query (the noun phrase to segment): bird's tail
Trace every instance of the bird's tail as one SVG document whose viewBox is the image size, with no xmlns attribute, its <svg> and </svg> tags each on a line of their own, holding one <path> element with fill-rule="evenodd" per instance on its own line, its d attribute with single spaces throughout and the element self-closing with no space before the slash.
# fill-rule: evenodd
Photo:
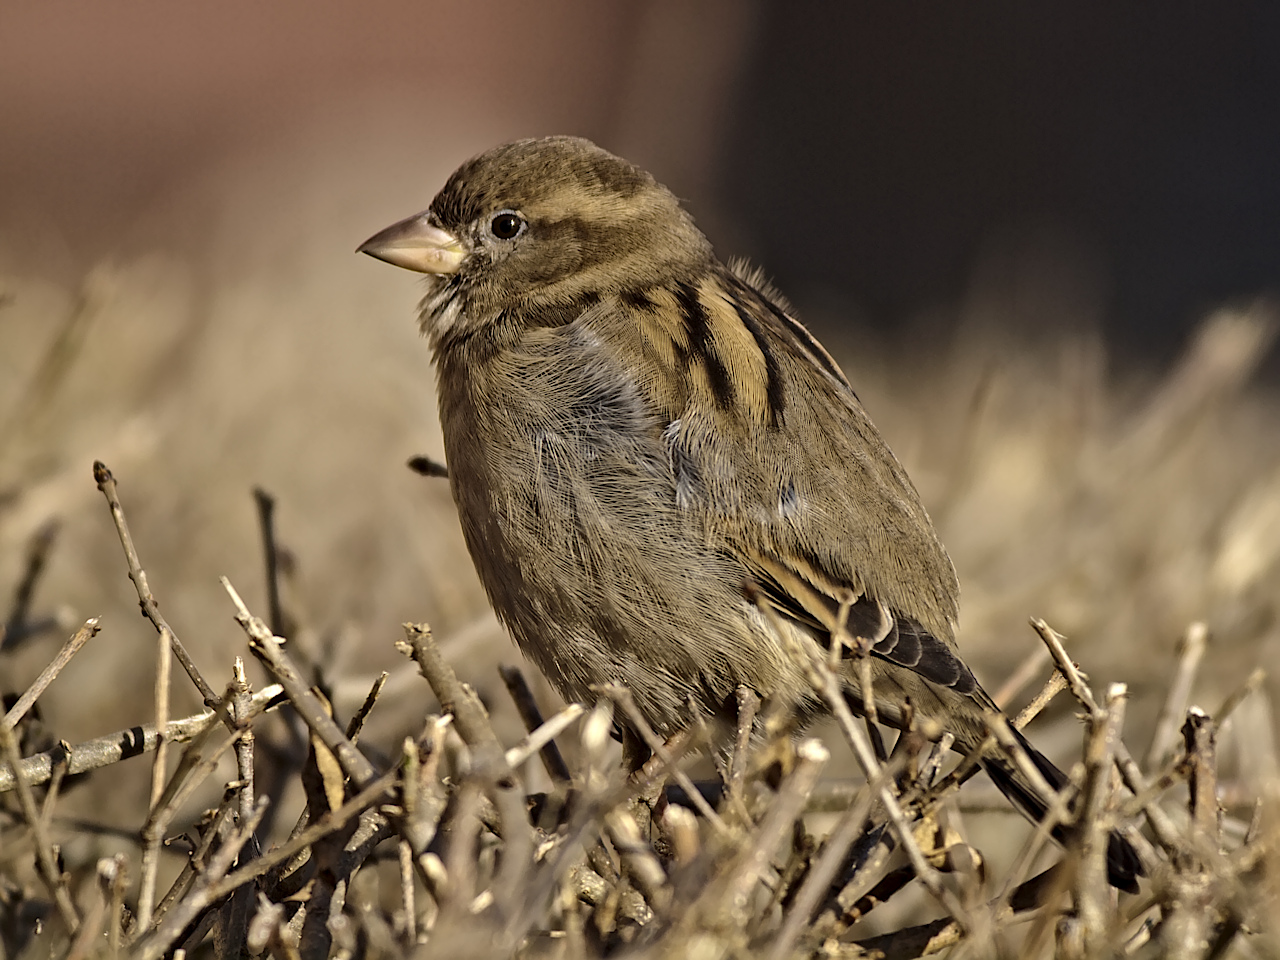
<svg viewBox="0 0 1280 960">
<path fill-rule="evenodd" d="M 1025 815 L 1038 823 L 1048 812 L 1048 800 L 1040 795 L 1011 761 L 1003 755 L 988 755 L 981 759 L 982 766 L 999 790 Z M 1141 864 L 1136 852 L 1130 843 L 1116 832 L 1112 832 L 1108 841 L 1107 858 L 1108 882 L 1118 889 L 1132 893 L 1138 890 L 1137 877 L 1142 874 Z M 1069 784 L 1069 778 L 1042 754 L 1033 747 L 1021 733 L 1014 729 L 1014 734 L 1025 753 L 1047 783 L 1055 790 L 1060 790 Z M 1051 831 L 1054 839 L 1065 845 L 1069 842 L 1071 829 L 1069 825 L 1060 824 Z"/>
</svg>

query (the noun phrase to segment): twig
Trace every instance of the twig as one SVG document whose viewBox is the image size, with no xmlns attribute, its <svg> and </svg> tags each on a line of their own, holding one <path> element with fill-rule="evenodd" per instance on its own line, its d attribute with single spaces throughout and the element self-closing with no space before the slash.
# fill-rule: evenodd
<svg viewBox="0 0 1280 960">
<path fill-rule="evenodd" d="M 478 747 L 483 744 L 498 754 L 503 752 L 482 705 L 471 689 L 460 681 L 439 650 L 428 625 L 405 623 L 403 627 L 408 641 L 397 642 L 397 648 L 414 659 L 445 711 L 455 717 L 455 726 L 462 738 L 469 746 Z"/>
<path fill-rule="evenodd" d="M 1059 672 L 1055 671 L 1050 676 L 1036 697 L 1013 718 L 1012 723 L 1013 727 L 1019 730 L 1023 729 L 1061 692 L 1067 688 L 1068 684 L 1067 678 Z"/>
<path fill-rule="evenodd" d="M 792 829 L 830 756 L 829 752 L 820 741 L 809 739 L 796 746 L 796 767 L 782 784 L 774 801 L 757 829 L 749 847 L 737 857 L 735 865 L 725 878 L 726 888 L 720 903 L 732 922 L 743 925 L 750 916 L 752 894 L 768 867 L 774 851 Z"/>
<path fill-rule="evenodd" d="M 454 716 L 457 733 L 475 753 L 474 775 L 485 782 L 499 811 L 505 850 L 493 886 L 493 896 L 501 904 L 513 903 L 522 889 L 533 854 L 533 835 L 524 806 L 523 792 L 517 789 L 518 779 L 509 763 L 484 709 L 473 689 L 460 681 L 441 653 L 427 625 L 405 623 L 406 641 L 397 642 L 397 649 L 413 658 L 444 709 Z"/>
<path fill-rule="evenodd" d="M 761 702 L 759 695 L 753 689 L 741 684 L 735 691 L 737 711 L 735 741 L 729 767 L 728 787 L 730 795 L 736 798 L 741 798 L 747 768 L 748 752 L 756 718 Z"/>
<path fill-rule="evenodd" d="M 260 531 L 263 544 L 268 605 L 269 625 L 274 636 L 285 636 L 286 632 L 279 588 L 279 554 L 275 535 L 274 518 L 275 498 L 261 487 L 254 487 L 253 495 L 258 514 Z"/>
<path fill-rule="evenodd" d="M 55 518 L 43 524 L 35 533 L 29 542 L 24 571 L 16 589 L 8 617 L 0 627 L 0 651 L 17 646 L 35 631 L 29 624 L 31 603 L 38 583 L 60 528 L 60 522 Z"/>
<path fill-rule="evenodd" d="M 58 865 L 52 842 L 35 802 L 31 786 L 21 775 L 21 759 L 17 743 L 11 731 L 0 725 L 0 750 L 15 775 L 19 803 L 23 816 L 32 832 L 36 849 L 36 865 L 42 881 L 53 897 L 59 913 L 69 935 L 73 937 L 81 923 Z"/>
<path fill-rule="evenodd" d="M 149 814 L 142 828 L 141 886 L 138 909 L 134 922 L 135 935 L 140 936 L 150 927 L 157 879 L 160 848 L 168 825 L 180 807 L 203 781 L 214 772 L 220 759 L 236 742 L 243 731 L 235 729 L 207 756 L 199 756 L 213 729 L 212 725 L 203 731 L 187 746 L 172 776 L 155 802 L 149 807 Z M 225 722 L 229 713 L 229 697 L 221 701 L 215 713 L 218 720 Z"/>
<path fill-rule="evenodd" d="M 254 746 L 256 738 L 248 719 L 251 709 L 252 690 L 247 680 L 243 659 L 239 655 L 234 660 L 230 699 L 232 718 L 243 732 L 235 743 L 237 775 L 236 790 L 238 801 L 237 821 L 244 824 L 253 814 L 256 800 L 254 766 Z M 248 884 L 237 889 L 219 914 L 217 938 L 219 951 L 224 955 L 239 956 L 245 953 L 255 891 L 254 885 Z M 258 841 L 251 835 L 237 859 L 236 866 L 242 866 L 257 854 Z"/>
<path fill-rule="evenodd" d="M 149 933 L 134 945 L 134 957 L 138 960 L 159 960 L 188 925 L 229 891 L 218 892 L 216 881 L 225 877 L 243 845 L 249 840 L 265 812 L 267 803 L 264 797 L 257 805 L 252 816 L 240 825 L 231 838 L 213 856 L 206 871 L 198 876 L 192 890 L 166 917 L 158 928 Z"/>
<path fill-rule="evenodd" d="M 1217 785 L 1215 727 L 1212 719 L 1200 709 L 1193 706 L 1188 710 L 1182 731 L 1188 769 L 1189 809 L 1195 848 L 1211 857 L 1220 854 L 1221 811 L 1217 794 Z"/>
<path fill-rule="evenodd" d="M 548 746 L 554 746 L 554 738 L 560 735 L 580 717 L 584 714 L 585 709 L 581 704 L 575 703 L 569 705 L 550 719 L 532 731 L 518 743 L 505 752 L 507 764 L 513 769 L 520 767 L 536 752 L 544 755 Z M 564 771 L 568 780 L 569 771 L 566 766 Z M 560 756 L 557 749 L 555 756 Z"/>
<path fill-rule="evenodd" d="M 181 871 L 155 909 L 152 920 L 152 926 L 158 925 L 172 907 L 186 896 L 195 882 L 197 874 L 206 871 L 208 864 L 208 859 L 215 843 L 221 844 L 229 837 L 233 829 L 236 797 L 231 791 L 225 791 L 218 809 L 203 817 L 204 829 L 199 835 L 199 841 L 190 853 Z"/>
<path fill-rule="evenodd" d="M 1264 668 L 1256 667 L 1251 672 L 1248 678 L 1238 687 L 1229 693 L 1217 710 L 1211 715 L 1219 727 L 1228 719 L 1239 705 L 1249 696 L 1260 688 L 1266 679 L 1267 673 Z"/>
<path fill-rule="evenodd" d="M 155 750 L 161 736 L 152 724 L 144 724 L 71 746 L 57 748 L 22 760 L 17 769 L 29 785 L 38 786 L 49 781 L 57 765 L 65 761 L 67 776 L 85 773 Z M 206 709 L 200 713 L 169 722 L 167 739 L 177 742 L 188 742 L 220 719 L 216 711 Z M 253 696 L 253 716 L 274 707 L 283 690 L 279 684 L 272 684 Z M 13 790 L 17 783 L 13 767 L 0 765 L 0 794 Z"/>
<path fill-rule="evenodd" d="M 94 479 L 107 501 L 127 562 L 130 579 L 134 584 L 143 614 L 169 643 L 173 652 L 196 687 L 206 705 L 211 705 L 219 699 L 199 670 L 175 632 L 169 626 L 159 611 L 159 606 L 150 589 L 146 574 L 142 567 L 128 527 L 118 494 L 116 482 L 110 470 L 100 461 L 95 461 L 93 467 Z"/>
<path fill-rule="evenodd" d="M 771 605 L 753 584 L 747 584 L 747 595 L 773 624 L 777 636 L 782 639 L 794 660 L 801 666 L 814 690 L 824 699 L 853 750 L 853 754 L 869 783 L 879 782 L 879 798 L 912 865 L 925 888 L 945 909 L 968 929 L 967 912 L 952 892 L 942 885 L 936 870 L 927 862 L 913 836 L 907 819 L 890 784 L 879 780 L 877 776 L 881 769 L 864 731 L 858 725 L 842 694 L 839 677 L 810 651 L 801 648 L 790 630 L 784 625 Z"/>
<path fill-rule="evenodd" d="M 165 788 L 167 772 L 168 739 L 165 734 L 169 719 L 171 664 L 170 646 L 165 631 L 161 630 L 157 635 L 156 672 L 153 695 L 155 728 L 160 732 L 152 762 L 148 810 L 153 813 L 158 810 Z M 150 927 L 155 900 L 159 845 L 163 839 L 161 829 L 144 829 L 142 834 L 144 843 L 142 863 L 142 880 L 136 916 L 136 930 L 143 931 Z M 152 823 L 148 817 L 148 828 Z"/>
<path fill-rule="evenodd" d="M 446 465 L 425 455 L 416 455 L 408 460 L 406 464 L 410 469 L 421 476 L 437 478 L 448 478 L 448 470 Z"/>
<path fill-rule="evenodd" d="M 1092 710 L 1085 750 L 1085 774 L 1077 819 L 1081 851 L 1074 892 L 1077 910 L 1084 938 L 1086 957 L 1102 956 L 1109 947 L 1110 927 L 1107 921 L 1104 899 L 1110 896 L 1107 883 L 1107 861 L 1109 826 L 1105 811 L 1111 788 L 1114 749 L 1123 723 L 1127 690 L 1124 684 L 1114 684 L 1108 689 L 1106 710 Z"/>
<path fill-rule="evenodd" d="M 80 649 L 99 632 L 100 619 L 96 617 L 87 620 L 63 646 L 53 659 L 0 720 L 0 727 L 10 731 L 14 729 L 36 701 Z"/>
<path fill-rule="evenodd" d="M 876 795 L 876 789 L 870 784 L 864 784 L 855 802 L 847 805 L 837 824 L 824 843 L 820 853 L 793 900 L 790 910 L 768 954 L 770 960 L 782 960 L 791 956 L 795 944 L 802 934 L 821 898 L 830 886 L 848 853 L 848 849 L 862 831 Z M 894 770 L 887 766 L 878 776 L 892 777 Z"/>
<path fill-rule="evenodd" d="M 649 844 L 642 839 L 638 825 L 634 817 L 624 809 L 615 807 L 604 814 L 605 829 L 620 858 L 623 874 L 632 881 L 651 906 L 661 915 L 670 904 L 672 895 L 665 871 Z"/>
<path fill-rule="evenodd" d="M 699 791 L 685 772 L 681 769 L 670 751 L 657 735 L 638 708 L 629 689 L 618 684 L 611 683 L 600 687 L 600 691 L 616 703 L 627 716 L 630 725 L 638 734 L 657 760 L 662 764 L 666 771 L 687 793 L 690 801 L 699 814 L 723 836 L 730 836 L 728 827 Z"/>
<path fill-rule="evenodd" d="M 543 727 L 544 719 L 523 672 L 517 667 L 501 665 L 498 670 L 529 733 Z M 537 751 L 548 774 L 553 782 L 564 783 L 571 781 L 571 773 L 553 738 L 558 732 L 545 740 Z M 513 768 L 522 765 L 512 760 L 508 750 L 508 761 Z M 579 704 L 578 709 L 575 717 L 583 711 Z"/>
<path fill-rule="evenodd" d="M 283 649 L 283 644 L 270 631 L 262 620 L 251 614 L 227 578 L 223 577 L 221 581 L 237 610 L 235 618 L 250 639 L 250 648 L 283 686 L 292 705 L 311 731 L 332 751 L 344 770 L 360 789 L 376 780 L 377 774 L 372 764 L 353 745 L 329 714 Z"/>
<path fill-rule="evenodd" d="M 1092 713 L 1097 709 L 1097 704 L 1083 674 L 1075 663 L 1071 660 L 1062 643 L 1063 638 L 1042 619 L 1032 617 L 1030 623 L 1047 647 L 1058 669 L 1065 677 L 1074 696 L 1084 706 Z"/>
<path fill-rule="evenodd" d="M 387 681 L 389 674 L 383 670 L 375 680 L 360 707 L 352 717 L 347 726 L 345 732 L 346 736 L 354 743 L 358 743 L 363 726 L 377 701 Z"/>
<path fill-rule="evenodd" d="M 1203 622 L 1195 622 L 1189 625 L 1179 644 L 1179 663 L 1173 681 L 1169 689 L 1154 730 L 1149 748 L 1143 763 L 1144 768 L 1153 769 L 1163 764 L 1176 739 L 1179 720 L 1185 713 L 1193 682 L 1208 642 L 1208 628 Z"/>
<path fill-rule="evenodd" d="M 417 944 L 417 917 L 415 895 L 413 859 L 413 850 L 408 841 L 400 839 L 397 846 L 401 891 L 401 905 L 405 920 L 405 945 L 411 948 Z"/>
<path fill-rule="evenodd" d="M 1034 679 L 1051 658 L 1047 650 L 1042 646 L 1033 648 L 997 690 L 992 698 L 1001 710 L 1007 710 L 1009 703 L 1014 700 Z"/>
</svg>

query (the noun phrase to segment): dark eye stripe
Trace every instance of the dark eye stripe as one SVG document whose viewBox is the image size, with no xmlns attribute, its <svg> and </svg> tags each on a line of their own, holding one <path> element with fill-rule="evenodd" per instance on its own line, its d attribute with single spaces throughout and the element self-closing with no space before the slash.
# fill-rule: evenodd
<svg viewBox="0 0 1280 960">
<path fill-rule="evenodd" d="M 688 352 L 691 359 L 702 362 L 713 398 L 720 409 L 728 411 L 734 407 L 735 393 L 733 383 L 712 339 L 707 312 L 699 300 L 696 289 L 688 284 L 680 284 L 677 293 L 677 299 L 688 334 Z"/>
</svg>

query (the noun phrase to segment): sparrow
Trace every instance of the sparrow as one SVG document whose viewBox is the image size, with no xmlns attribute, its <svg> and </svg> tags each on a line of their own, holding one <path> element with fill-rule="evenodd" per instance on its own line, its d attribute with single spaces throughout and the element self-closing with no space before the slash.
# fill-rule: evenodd
<svg viewBox="0 0 1280 960">
<path fill-rule="evenodd" d="M 427 276 L 419 321 L 432 350 L 449 480 L 468 550 L 493 607 L 518 644 L 567 700 L 592 702 L 603 684 L 625 685 L 650 726 L 670 737 L 697 718 L 733 724 L 740 685 L 792 710 L 801 723 L 825 711 L 794 650 L 827 657 L 838 642 L 844 696 L 856 711 L 870 699 L 881 722 L 902 727 L 908 709 L 955 735 L 955 750 L 979 753 L 984 769 L 1015 806 L 1034 820 L 1043 817 L 1050 801 L 988 739 L 988 719 L 999 710 L 959 654 L 956 641 L 959 589 L 955 571 L 907 474 L 878 432 L 839 366 L 761 275 L 740 263 L 723 263 L 675 196 L 645 171 L 583 139 L 562 136 L 512 141 L 464 162 L 425 210 L 372 236 L 357 251 Z M 1127 840 L 1113 834 L 1108 851 L 1110 881 L 1134 890 L 1140 862 Z M 1024 739 L 1021 745 L 1050 786 L 1065 788 L 1068 778 Z M 871 690 L 864 690 L 853 647 L 871 655 Z"/>
</svg>

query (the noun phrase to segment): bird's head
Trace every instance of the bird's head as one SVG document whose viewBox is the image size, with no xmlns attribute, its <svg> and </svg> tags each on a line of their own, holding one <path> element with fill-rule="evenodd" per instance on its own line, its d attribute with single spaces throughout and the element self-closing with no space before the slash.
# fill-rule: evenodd
<svg viewBox="0 0 1280 960">
<path fill-rule="evenodd" d="M 432 278 L 422 309 L 423 329 L 437 345 L 453 337 L 474 333 L 503 316 L 520 315 L 539 323 L 553 322 L 575 308 L 624 291 L 697 274 L 712 257 L 711 246 L 673 195 L 645 171 L 579 137 L 551 137 L 510 142 L 467 161 L 452 175 L 426 211 L 396 223 L 362 243 L 358 251 Z"/>
</svg>

